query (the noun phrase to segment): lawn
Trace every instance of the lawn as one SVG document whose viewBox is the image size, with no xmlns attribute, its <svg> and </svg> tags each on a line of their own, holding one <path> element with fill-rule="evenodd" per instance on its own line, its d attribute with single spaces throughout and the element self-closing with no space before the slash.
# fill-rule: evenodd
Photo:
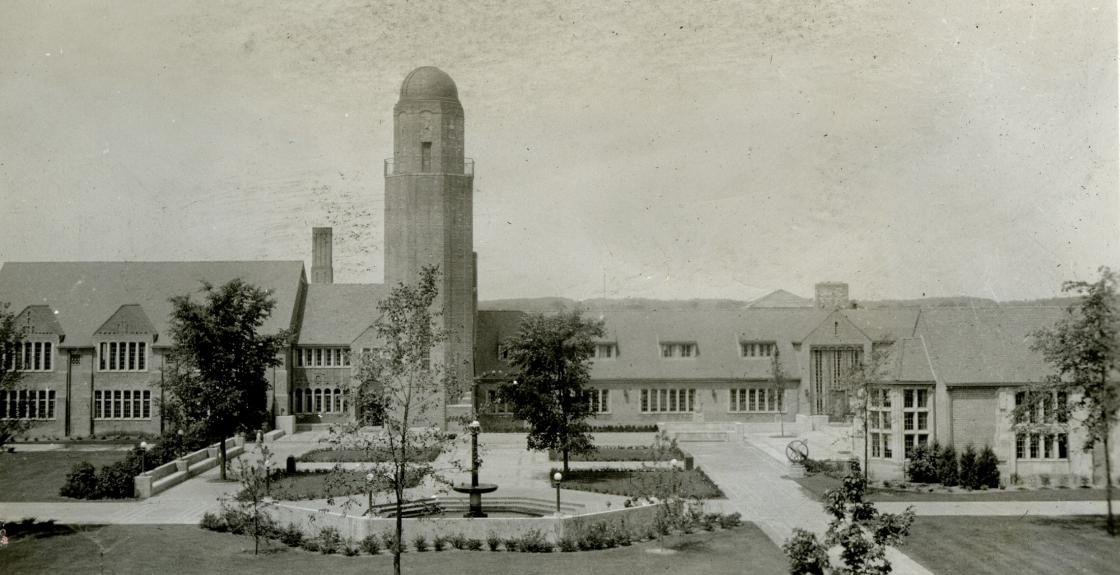
<svg viewBox="0 0 1120 575">
<path fill-rule="evenodd" d="M 1104 527 L 1105 517 L 922 517 L 917 518 L 902 550 L 934 573 L 965 573 L 979 575 L 1013 573 L 1017 575 L 1083 574 L 1120 573 L 1120 540 L 1108 537 Z"/>
<path fill-rule="evenodd" d="M 367 473 L 362 471 L 320 471 L 316 472 L 299 472 L 279 475 L 271 480 L 270 491 L 271 496 L 278 500 L 291 501 L 318 499 L 366 494 L 369 489 L 366 479 Z M 418 476 L 406 486 L 413 487 L 420 483 Z M 388 487 L 380 486 L 377 491 L 386 491 Z"/>
<path fill-rule="evenodd" d="M 593 461 L 597 462 L 624 461 L 654 461 L 660 458 L 666 461 L 674 458 L 683 461 L 685 455 L 679 448 L 673 447 L 669 449 L 663 454 L 657 454 L 653 448 L 648 446 L 597 446 L 594 450 L 586 453 L 570 454 L 569 461 Z M 550 449 L 549 455 L 551 461 L 562 461 L 562 453 Z"/>
<path fill-rule="evenodd" d="M 388 462 L 393 460 L 388 449 L 363 450 L 351 449 L 342 449 L 338 450 L 326 448 L 311 451 L 299 457 L 298 461 L 331 463 L 342 462 Z M 430 462 L 436 459 L 442 451 L 438 448 L 433 447 L 420 450 L 411 458 L 413 462 Z"/>
<path fill-rule="evenodd" d="M 66 476 L 75 464 L 85 460 L 97 467 L 123 460 L 127 451 L 115 450 L 83 451 L 56 450 L 54 451 L 0 452 L 0 501 L 75 501 L 59 495 L 59 490 L 65 483 Z"/>
<path fill-rule="evenodd" d="M 610 469 L 570 470 L 563 478 L 562 488 L 633 497 L 641 496 L 651 492 L 651 487 L 659 481 L 679 481 L 681 486 L 680 495 L 684 497 L 696 497 L 706 499 L 723 497 L 722 491 L 700 468 L 690 470 L 624 470 Z M 556 473 L 554 468 L 549 475 Z"/>
<path fill-rule="evenodd" d="M 937 501 L 960 502 L 1013 501 L 1103 501 L 1105 497 L 1105 489 L 1086 489 L 1082 488 L 1025 490 L 1010 488 L 1002 490 L 994 489 L 952 493 L 942 492 L 925 493 L 906 490 L 895 490 L 880 488 L 869 488 L 868 500 L 879 502 L 930 502 Z M 840 486 L 841 480 L 821 473 L 793 479 L 814 497 L 819 500 L 825 491 Z"/>
<path fill-rule="evenodd" d="M 162 526 L 115 525 L 83 528 L 82 532 L 32 538 L 14 537 L 8 547 L 0 550 L 0 573 L 97 573 L 99 567 L 98 544 L 109 550 L 104 554 L 105 573 L 164 573 L 199 574 L 228 573 L 271 575 L 278 573 L 329 573 L 341 575 L 363 573 L 391 573 L 391 555 L 345 557 L 319 555 L 271 542 L 267 553 L 253 557 L 250 537 L 205 531 L 193 526 Z M 748 524 L 733 530 L 671 537 L 665 545 L 679 550 L 675 555 L 664 555 L 647 553 L 657 542 L 647 542 L 620 548 L 586 552 L 541 554 L 477 551 L 409 552 L 402 559 L 403 571 L 410 573 L 444 573 L 491 575 L 495 573 L 515 573 L 521 575 L 616 575 L 620 573 L 687 573 L 691 575 L 720 575 L 728 573 L 783 574 L 789 572 L 783 553 L 755 525 Z"/>
</svg>

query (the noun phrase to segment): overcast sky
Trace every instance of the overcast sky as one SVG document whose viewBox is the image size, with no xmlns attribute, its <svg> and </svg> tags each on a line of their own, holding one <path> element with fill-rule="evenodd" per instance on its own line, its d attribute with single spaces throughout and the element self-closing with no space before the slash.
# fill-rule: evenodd
<svg viewBox="0 0 1120 575">
<path fill-rule="evenodd" d="M 454 77 L 465 110 L 467 155 L 476 159 L 474 223 L 481 298 L 542 296 L 608 297 L 755 297 L 776 287 L 811 296 L 814 281 L 848 281 L 854 298 L 972 295 L 1004 300 L 1054 295 L 1064 279 L 1091 277 L 1099 264 L 1120 265 L 1117 121 L 1117 26 L 1115 2 L 821 2 L 679 2 L 438 3 L 421 1 L 301 2 L 279 8 L 270 0 L 228 2 L 56 2 L 7 0 L 0 9 L 0 261 L 310 259 L 310 227 L 335 226 L 336 282 L 382 281 L 384 158 L 391 156 L 391 112 L 404 76 L 418 65 L 436 65 Z"/>
</svg>

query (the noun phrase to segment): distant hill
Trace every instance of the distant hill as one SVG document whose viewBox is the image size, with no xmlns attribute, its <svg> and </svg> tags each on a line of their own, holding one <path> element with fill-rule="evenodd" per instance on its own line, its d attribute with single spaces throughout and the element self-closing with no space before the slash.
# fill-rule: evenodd
<svg viewBox="0 0 1120 575">
<path fill-rule="evenodd" d="M 666 300 L 643 298 L 625 298 L 613 299 L 595 298 L 582 301 L 559 297 L 542 297 L 538 298 L 517 298 L 480 301 L 477 307 L 481 310 L 514 310 L 532 313 L 552 313 L 572 309 L 578 305 L 589 311 L 715 310 L 740 310 L 752 303 L 745 300 L 713 299 Z M 1008 306 L 1067 306 L 1078 298 L 1064 297 L 998 302 L 991 299 L 965 296 L 856 301 L 857 307 L 869 309 L 897 307 L 985 307 Z"/>
</svg>

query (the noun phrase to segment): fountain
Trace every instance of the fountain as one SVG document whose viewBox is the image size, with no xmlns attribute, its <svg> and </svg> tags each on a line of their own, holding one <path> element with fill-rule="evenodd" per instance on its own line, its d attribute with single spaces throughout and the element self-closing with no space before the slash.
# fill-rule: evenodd
<svg viewBox="0 0 1120 575">
<path fill-rule="evenodd" d="M 478 435 L 480 431 L 480 423 L 476 419 L 468 425 L 471 436 L 471 485 L 458 485 L 451 487 L 455 491 L 461 493 L 467 493 L 469 497 L 469 510 L 463 517 L 472 518 L 480 518 L 488 516 L 482 511 L 481 498 L 482 493 L 490 493 L 496 490 L 498 486 L 494 484 L 478 483 L 478 471 L 480 464 L 478 453 Z"/>
</svg>

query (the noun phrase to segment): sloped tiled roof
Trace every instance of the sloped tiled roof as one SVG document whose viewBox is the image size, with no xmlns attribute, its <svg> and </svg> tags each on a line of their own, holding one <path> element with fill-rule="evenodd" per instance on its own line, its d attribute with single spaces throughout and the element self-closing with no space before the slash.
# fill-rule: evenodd
<svg viewBox="0 0 1120 575">
<path fill-rule="evenodd" d="M 297 340 L 300 345 L 349 345 L 374 323 L 379 315 L 377 305 L 380 300 L 388 295 L 389 290 L 382 284 L 308 284 L 306 293 L 305 306 L 303 313 Z"/>
<path fill-rule="evenodd" d="M 28 330 L 26 333 L 35 334 L 42 334 L 65 335 L 61 327 L 57 321 L 55 316 L 55 312 L 48 305 L 32 305 L 26 307 L 16 318 L 16 325 Z"/>
<path fill-rule="evenodd" d="M 86 347 L 92 345 L 92 336 L 122 305 L 135 304 L 141 308 L 159 335 L 159 345 L 170 344 L 167 334 L 171 306 L 169 298 L 190 293 L 197 297 L 203 279 L 217 286 L 236 278 L 271 291 L 277 305 L 261 329 L 269 334 L 291 327 L 304 269 L 301 261 L 229 261 L 225 262 L 9 262 L 0 267 L 0 301 L 9 301 L 16 310 L 31 305 L 46 305 L 58 312 L 54 315 L 66 337 L 63 345 L 67 347 Z"/>
<path fill-rule="evenodd" d="M 94 334 L 101 335 L 146 334 L 156 334 L 155 329 L 150 320 L 139 305 L 131 304 L 121 306 Z"/>
<path fill-rule="evenodd" d="M 916 333 L 924 339 L 936 377 L 948 385 L 977 385 L 1001 383 L 1018 384 L 1041 381 L 1051 371 L 1040 354 L 1029 349 L 1032 342 L 1030 334 L 1038 329 L 1051 326 L 1064 315 L 1064 309 L 1059 307 L 1024 307 L 1005 306 L 976 308 L 928 308 L 922 310 Z"/>
<path fill-rule="evenodd" d="M 842 310 L 843 314 L 870 339 L 875 342 L 890 341 L 896 341 L 913 335 L 916 323 L 920 312 L 919 308 L 877 308 L 873 309 L 850 309 Z"/>
<path fill-rule="evenodd" d="M 922 339 L 915 337 L 910 337 L 896 340 L 891 351 L 892 364 L 890 374 L 892 380 L 902 382 L 933 382 L 934 378 Z"/>
<path fill-rule="evenodd" d="M 814 302 L 812 299 L 799 296 L 783 289 L 778 289 L 748 303 L 745 307 L 748 308 L 809 308 L 814 307 Z"/>
</svg>

